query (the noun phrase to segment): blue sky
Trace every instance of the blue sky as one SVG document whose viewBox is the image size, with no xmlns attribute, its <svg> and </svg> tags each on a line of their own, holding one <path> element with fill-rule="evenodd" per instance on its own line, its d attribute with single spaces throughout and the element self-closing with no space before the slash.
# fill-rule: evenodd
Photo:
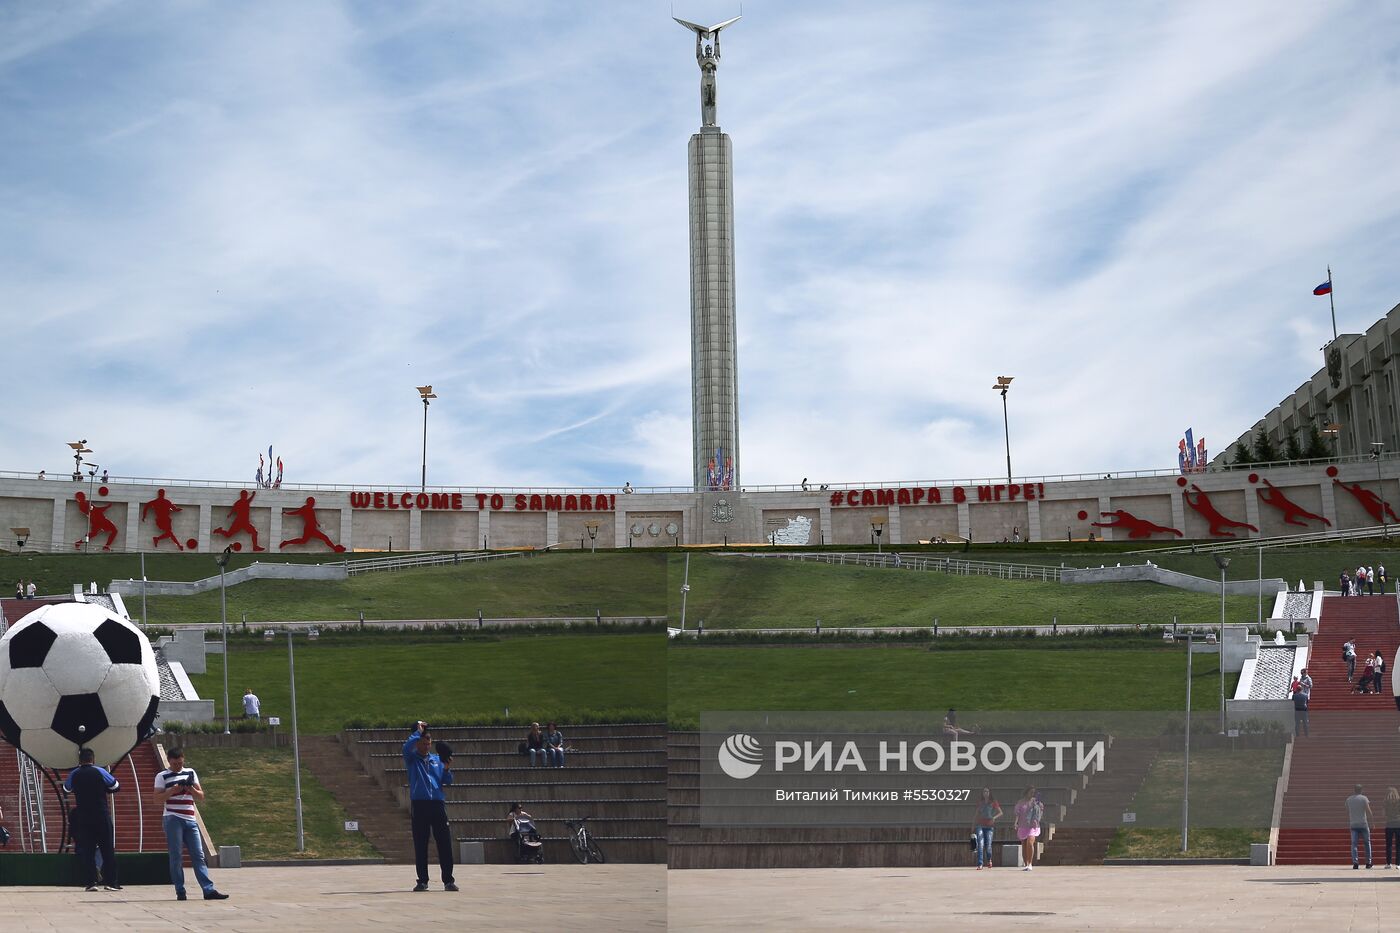
<svg viewBox="0 0 1400 933">
<path fill-rule="evenodd" d="M 685 145 L 700 122 L 693 40 L 658 2 L 342 3 L 0 3 L 0 470 L 64 470 L 67 441 L 85 438 L 114 475 L 243 479 L 270 442 L 286 462 L 288 482 L 416 484 L 420 471 L 422 408 L 413 386 L 430 382 L 441 396 L 429 413 L 430 485 L 686 485 L 690 479 L 689 314 Z M 1317 370 L 1330 329 L 1327 302 L 1310 294 L 1333 264 L 1340 329 L 1361 331 L 1400 301 L 1400 122 L 1400 6 L 1374 3 L 972 3 L 749 1 L 723 42 L 718 118 L 734 142 L 742 468 L 745 485 L 978 478 L 1005 470 L 998 374 L 1016 376 L 1009 400 L 1013 467 L 1018 476 L 1170 467 L 1186 426 L 1219 449 Z M 739 4 L 684 0 L 675 15 L 712 23 L 736 14 Z"/>
</svg>

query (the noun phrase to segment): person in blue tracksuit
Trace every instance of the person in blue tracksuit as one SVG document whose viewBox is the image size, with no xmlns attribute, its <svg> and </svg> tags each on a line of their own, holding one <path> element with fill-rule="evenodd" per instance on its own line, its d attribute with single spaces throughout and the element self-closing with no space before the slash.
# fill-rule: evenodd
<svg viewBox="0 0 1400 933">
<path fill-rule="evenodd" d="M 426 722 L 418 721 L 403 747 L 403 755 L 409 783 L 412 833 L 417 874 L 415 892 L 428 891 L 428 870 L 427 847 L 430 832 L 436 842 L 440 867 L 445 890 L 458 891 L 453 875 L 454 862 L 451 847 L 450 829 L 446 814 L 443 787 L 452 784 L 451 755 L 441 756 L 432 752 L 433 743 Z"/>
</svg>

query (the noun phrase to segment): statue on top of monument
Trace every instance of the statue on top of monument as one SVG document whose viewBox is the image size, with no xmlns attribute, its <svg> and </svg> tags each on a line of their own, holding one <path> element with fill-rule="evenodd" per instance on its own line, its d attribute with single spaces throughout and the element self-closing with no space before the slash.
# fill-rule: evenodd
<svg viewBox="0 0 1400 933">
<path fill-rule="evenodd" d="M 717 126 L 717 104 L 716 75 L 720 54 L 720 31 L 738 21 L 742 17 L 735 17 L 713 26 L 702 26 L 673 17 L 676 22 L 695 33 L 696 39 L 696 58 L 701 71 L 701 88 L 702 126 Z M 706 40 L 713 40 L 713 45 L 709 44 Z"/>
</svg>

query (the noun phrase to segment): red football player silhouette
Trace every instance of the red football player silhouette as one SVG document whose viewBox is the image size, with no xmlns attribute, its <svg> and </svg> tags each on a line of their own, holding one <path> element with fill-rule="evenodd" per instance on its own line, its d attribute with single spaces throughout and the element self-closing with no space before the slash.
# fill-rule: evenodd
<svg viewBox="0 0 1400 933">
<path fill-rule="evenodd" d="M 219 535 L 227 538 L 231 538 L 242 532 L 247 532 L 252 540 L 252 547 L 255 552 L 260 552 L 266 549 L 258 545 L 258 533 L 250 518 L 251 504 L 256 493 L 250 493 L 246 490 L 242 490 L 238 500 L 230 509 L 228 515 L 229 525 L 228 529 L 218 528 L 212 530 L 212 534 Z"/>
<path fill-rule="evenodd" d="M 1320 521 L 1329 526 L 1331 521 L 1322 516 L 1309 512 L 1290 500 L 1267 479 L 1260 480 L 1268 488 L 1259 491 L 1259 497 L 1262 502 L 1284 513 L 1284 523 L 1293 525 L 1306 526 L 1307 522 L 1297 519 L 1308 519 Z"/>
<path fill-rule="evenodd" d="M 1214 536 L 1236 537 L 1235 533 L 1225 530 L 1229 528 L 1243 528 L 1257 533 L 1258 529 L 1250 524 L 1229 519 L 1219 512 L 1210 501 L 1208 494 L 1197 485 L 1192 483 L 1189 491 L 1183 493 L 1187 505 L 1207 520 L 1210 526 L 1209 533 Z"/>
<path fill-rule="evenodd" d="M 1350 493 L 1377 522 L 1383 522 L 1382 509 L 1392 520 L 1400 522 L 1400 518 L 1391 508 L 1388 502 L 1384 502 L 1379 495 L 1365 488 L 1360 484 L 1347 484 L 1342 482 L 1334 477 L 1333 482 Z"/>
<path fill-rule="evenodd" d="M 299 516 L 303 523 L 303 529 L 301 537 L 294 539 L 284 540 L 279 547 L 283 548 L 293 544 L 307 544 L 313 539 L 322 541 L 336 552 L 343 552 L 345 547 L 334 543 L 319 527 L 319 522 L 315 514 L 315 497 L 307 497 L 305 504 L 301 508 L 285 510 L 286 514 Z"/>
<path fill-rule="evenodd" d="M 1117 518 L 1116 522 L 1092 522 L 1091 527 L 1108 528 L 1120 528 L 1128 530 L 1128 539 L 1136 539 L 1147 538 L 1156 533 L 1169 533 L 1178 537 L 1182 537 L 1182 532 L 1172 527 L 1161 526 L 1139 518 L 1123 510 L 1116 510 L 1112 512 L 1101 512 L 1101 516 Z"/>
<path fill-rule="evenodd" d="M 158 547 L 161 541 L 168 538 L 176 544 L 178 550 L 184 549 L 182 544 L 173 531 L 171 523 L 172 515 L 183 510 L 166 497 L 164 488 L 160 488 L 155 498 L 143 504 L 141 511 L 141 519 L 145 521 L 148 511 L 154 513 L 154 524 L 161 533 L 153 538 L 153 547 Z"/>
<path fill-rule="evenodd" d="M 79 491 L 75 497 L 80 512 L 89 517 L 89 528 L 86 537 L 74 543 L 75 549 L 81 548 L 86 541 L 91 540 L 102 534 L 107 534 L 107 540 L 103 547 L 103 551 L 110 551 L 119 529 L 106 517 L 106 512 L 111 506 L 111 502 L 101 506 L 91 503 L 83 492 Z"/>
</svg>

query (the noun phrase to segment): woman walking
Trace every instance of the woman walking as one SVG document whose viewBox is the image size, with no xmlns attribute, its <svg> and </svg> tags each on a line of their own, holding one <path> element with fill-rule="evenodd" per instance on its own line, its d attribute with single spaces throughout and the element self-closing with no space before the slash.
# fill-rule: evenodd
<svg viewBox="0 0 1400 933">
<path fill-rule="evenodd" d="M 1043 807 L 1034 786 L 1028 786 L 1014 808 L 1017 837 L 1021 841 L 1023 857 L 1025 862 L 1024 871 L 1032 871 L 1036 845 L 1041 831 L 1040 823 L 1043 816 Z"/>
<path fill-rule="evenodd" d="M 1373 659 L 1373 690 L 1376 695 L 1381 693 L 1385 663 L 1384 659 L 1380 651 L 1375 651 Z"/>
<path fill-rule="evenodd" d="M 1385 811 L 1385 869 L 1393 868 L 1400 869 L 1400 791 L 1394 785 L 1388 788 L 1384 807 Z M 1392 861 L 1392 845 L 1395 845 L 1395 855 Z"/>
<path fill-rule="evenodd" d="M 988 868 L 993 866 L 992 845 L 995 821 L 1003 815 L 1003 811 L 993 796 L 989 787 L 983 787 L 976 809 L 973 830 L 976 845 L 977 861 L 977 870 L 981 871 L 984 865 Z"/>
</svg>

